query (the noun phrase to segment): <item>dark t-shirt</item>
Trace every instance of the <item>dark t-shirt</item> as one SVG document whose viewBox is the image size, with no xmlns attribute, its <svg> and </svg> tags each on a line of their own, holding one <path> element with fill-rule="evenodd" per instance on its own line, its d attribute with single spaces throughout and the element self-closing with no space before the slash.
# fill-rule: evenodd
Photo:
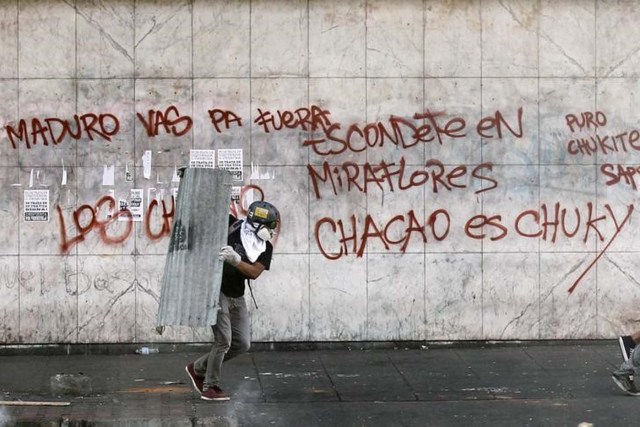
<svg viewBox="0 0 640 427">
<path fill-rule="evenodd" d="M 227 263 L 224 263 L 221 290 L 227 297 L 237 298 L 244 295 L 245 287 L 245 280 L 248 278 L 236 268 Z M 241 226 L 234 226 L 232 232 L 229 234 L 227 244 L 233 248 L 241 257 L 243 261 L 250 264 L 260 263 L 269 271 L 273 251 L 273 247 L 270 242 L 266 242 L 266 249 L 257 259 L 254 263 L 249 261 L 242 243 L 240 234 L 241 230 Z M 230 226 L 237 221 L 234 217 L 230 215 L 229 220 Z"/>
</svg>

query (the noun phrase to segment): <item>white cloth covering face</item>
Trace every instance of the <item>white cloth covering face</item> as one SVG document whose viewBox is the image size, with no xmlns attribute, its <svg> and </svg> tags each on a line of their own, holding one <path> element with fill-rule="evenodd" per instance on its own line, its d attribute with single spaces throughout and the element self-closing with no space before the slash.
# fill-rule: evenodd
<svg viewBox="0 0 640 427">
<path fill-rule="evenodd" d="M 266 242 L 258 237 L 256 234 L 256 228 L 245 219 L 242 224 L 240 234 L 242 243 L 248 259 L 251 263 L 255 262 L 262 252 L 263 253 L 266 249 Z"/>
</svg>

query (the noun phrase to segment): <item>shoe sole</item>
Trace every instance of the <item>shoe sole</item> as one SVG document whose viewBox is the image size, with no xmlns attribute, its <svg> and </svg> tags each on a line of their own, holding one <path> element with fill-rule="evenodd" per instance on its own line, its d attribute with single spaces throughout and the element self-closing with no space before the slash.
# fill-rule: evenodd
<svg viewBox="0 0 640 427">
<path fill-rule="evenodd" d="M 203 400 L 210 401 L 229 401 L 230 399 L 230 397 L 216 398 L 209 398 L 201 395 L 201 399 Z"/>
<path fill-rule="evenodd" d="M 612 376 L 612 378 L 615 384 L 623 391 L 627 394 L 633 396 L 640 396 L 640 392 L 636 392 L 636 393 L 630 391 L 626 389 L 622 383 L 614 376 Z"/>
<path fill-rule="evenodd" d="M 194 388 L 198 393 L 202 393 L 202 390 L 199 389 L 194 379 L 188 369 L 188 367 L 189 366 L 185 367 L 185 371 L 187 372 L 188 376 L 190 379 Z"/>
<path fill-rule="evenodd" d="M 622 337 L 619 337 L 618 340 L 619 345 L 620 349 L 623 359 L 625 362 L 628 361 L 628 357 L 624 343 L 624 341 Z"/>
</svg>

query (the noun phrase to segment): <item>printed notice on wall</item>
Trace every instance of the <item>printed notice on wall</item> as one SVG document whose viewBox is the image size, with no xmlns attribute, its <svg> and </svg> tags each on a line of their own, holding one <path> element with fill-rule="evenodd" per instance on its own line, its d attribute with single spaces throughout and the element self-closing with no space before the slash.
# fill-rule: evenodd
<svg viewBox="0 0 640 427">
<path fill-rule="evenodd" d="M 131 189 L 129 203 L 129 209 L 132 215 L 133 221 L 138 222 L 143 220 L 144 213 L 143 210 L 143 189 Z"/>
<path fill-rule="evenodd" d="M 118 209 L 121 211 L 128 210 L 131 214 L 131 216 L 127 215 L 121 215 L 118 217 L 118 221 L 133 221 L 138 222 L 143 221 L 144 212 L 143 203 L 143 189 L 131 189 L 130 194 L 129 200 L 120 199 L 118 203 Z"/>
<path fill-rule="evenodd" d="M 25 222 L 49 222 L 49 190 L 24 190 L 24 218 Z"/>
<path fill-rule="evenodd" d="M 144 153 L 142 160 L 143 160 L 143 177 L 146 179 L 150 179 L 151 173 L 151 168 L 152 154 L 151 150 L 146 150 Z"/>
<path fill-rule="evenodd" d="M 230 171 L 233 176 L 233 180 L 238 181 L 243 181 L 243 153 L 242 149 L 218 149 L 218 168 Z"/>
<path fill-rule="evenodd" d="M 237 186 L 232 186 L 231 193 L 231 203 L 240 205 L 241 188 L 243 187 Z"/>
<path fill-rule="evenodd" d="M 215 150 L 190 150 L 190 168 L 215 168 Z"/>
</svg>

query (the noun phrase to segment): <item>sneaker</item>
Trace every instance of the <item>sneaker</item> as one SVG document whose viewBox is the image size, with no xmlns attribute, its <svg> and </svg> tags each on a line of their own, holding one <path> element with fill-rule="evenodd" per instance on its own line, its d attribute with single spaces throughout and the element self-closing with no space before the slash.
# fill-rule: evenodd
<svg viewBox="0 0 640 427">
<path fill-rule="evenodd" d="M 186 371 L 191 380 L 192 383 L 195 389 L 200 393 L 202 393 L 204 388 L 203 379 L 196 374 L 193 363 L 189 363 L 185 368 Z"/>
<path fill-rule="evenodd" d="M 636 344 L 635 343 L 630 336 L 619 336 L 618 341 L 620 348 L 624 361 L 626 361 L 630 358 L 632 350 L 633 350 Z"/>
<path fill-rule="evenodd" d="M 612 373 L 612 378 L 615 384 L 622 390 L 629 395 L 636 396 L 640 396 L 640 391 L 636 387 L 634 383 L 629 374 L 621 373 L 617 371 Z"/>
<path fill-rule="evenodd" d="M 224 392 L 221 388 L 217 386 L 213 386 L 212 388 L 207 389 L 203 391 L 201 395 L 201 399 L 211 401 L 226 401 L 230 400 L 230 397 L 224 393 Z"/>
</svg>

